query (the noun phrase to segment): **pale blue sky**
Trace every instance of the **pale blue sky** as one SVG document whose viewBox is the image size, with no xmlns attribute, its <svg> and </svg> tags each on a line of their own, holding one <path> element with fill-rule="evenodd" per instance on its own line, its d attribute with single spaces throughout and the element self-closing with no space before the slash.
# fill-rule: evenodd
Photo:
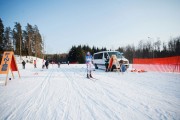
<svg viewBox="0 0 180 120">
<path fill-rule="evenodd" d="M 37 25 L 41 33 L 44 37 L 46 42 L 46 48 L 48 53 L 59 53 L 68 52 L 72 45 L 86 44 L 92 47 L 93 45 L 99 47 L 106 47 L 109 49 L 115 49 L 121 46 L 125 46 L 128 44 L 132 44 L 137 45 L 138 41 L 143 40 L 147 40 L 150 36 L 155 42 L 158 37 L 162 41 L 167 42 L 171 37 L 175 37 L 180 36 L 180 0 L 0 0 L 0 17 L 3 21 L 4 26 L 13 28 L 15 22 L 20 22 L 24 30 L 28 22 L 32 25 Z"/>
</svg>

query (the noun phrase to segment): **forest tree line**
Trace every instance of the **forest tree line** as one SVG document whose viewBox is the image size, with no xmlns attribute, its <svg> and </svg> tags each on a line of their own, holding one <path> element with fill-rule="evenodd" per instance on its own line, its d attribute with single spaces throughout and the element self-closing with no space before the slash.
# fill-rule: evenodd
<svg viewBox="0 0 180 120">
<path fill-rule="evenodd" d="M 133 58 L 159 58 L 175 56 L 179 56 L 180 54 L 180 37 L 175 37 L 177 38 L 171 38 L 167 43 L 163 42 L 161 42 L 158 38 L 156 42 L 152 42 L 152 39 L 144 40 L 139 41 L 138 45 L 136 46 L 132 45 L 128 45 L 124 47 L 120 47 L 117 49 L 115 50 L 121 52 L 129 61 L 131 63 L 133 62 Z M 92 55 L 97 52 L 104 51 L 108 50 L 109 51 L 111 51 L 111 49 L 109 50 L 105 47 L 101 48 L 101 49 L 97 47 L 93 46 L 92 48 L 87 45 L 80 45 L 76 46 L 72 46 L 68 54 L 68 60 L 71 62 L 85 63 L 85 56 L 87 51 L 89 51 Z"/>
<path fill-rule="evenodd" d="M 42 37 L 37 26 L 37 25 L 32 26 L 31 24 L 27 23 L 27 26 L 25 26 L 25 30 L 23 30 L 21 25 L 19 22 L 15 22 L 14 28 L 6 27 L 4 27 L 3 22 L 0 17 L 0 54 L 1 54 L 5 51 L 15 51 L 13 52 L 17 55 L 24 56 L 34 56 L 42 58 L 43 54 L 43 47 L 44 45 Z"/>
</svg>

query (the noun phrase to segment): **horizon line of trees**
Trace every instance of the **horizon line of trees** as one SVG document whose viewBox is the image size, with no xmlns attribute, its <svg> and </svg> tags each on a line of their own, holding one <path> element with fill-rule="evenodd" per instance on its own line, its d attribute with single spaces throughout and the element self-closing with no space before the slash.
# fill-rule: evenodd
<svg viewBox="0 0 180 120">
<path fill-rule="evenodd" d="M 25 30 L 23 30 L 21 24 L 18 22 L 13 23 L 15 24 L 13 28 L 8 27 L 4 27 L 3 22 L 0 17 L 0 54 L 1 54 L 5 51 L 15 51 L 13 52 L 17 55 L 24 56 L 33 56 L 42 58 L 43 56 L 44 47 L 44 43 L 42 37 L 40 33 L 37 25 L 34 25 L 34 26 L 28 23 L 27 24 L 25 27 Z"/>
<path fill-rule="evenodd" d="M 175 56 L 179 56 L 180 54 L 180 35 L 179 37 L 171 38 L 167 43 L 163 42 L 163 44 L 158 38 L 157 41 L 153 42 L 152 41 L 151 39 L 144 41 L 143 40 L 139 41 L 138 46 L 135 47 L 134 45 L 128 45 L 124 47 L 120 47 L 117 49 L 114 50 L 121 52 L 129 61 L 131 63 L 133 62 L 133 58 L 159 58 Z M 85 56 L 88 51 L 93 55 L 94 53 L 102 51 L 111 51 L 111 49 L 109 50 L 105 47 L 100 48 L 93 46 L 92 48 L 87 45 L 81 45 L 75 46 L 74 44 L 70 50 L 67 57 L 68 61 L 74 63 L 85 63 Z"/>
</svg>

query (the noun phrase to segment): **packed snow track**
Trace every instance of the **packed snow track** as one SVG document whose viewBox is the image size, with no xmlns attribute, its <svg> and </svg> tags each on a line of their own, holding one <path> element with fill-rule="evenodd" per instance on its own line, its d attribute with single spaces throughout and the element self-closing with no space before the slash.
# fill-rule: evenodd
<svg viewBox="0 0 180 120">
<path fill-rule="evenodd" d="M 180 74 L 174 73 L 159 73 L 151 72 L 139 73 L 125 72 L 124 74 L 117 72 L 105 72 L 102 70 L 93 71 L 92 75 L 96 79 L 86 79 L 86 65 L 80 65 L 76 64 L 72 65 L 63 64 L 59 69 L 56 65 L 50 65 L 50 69 L 44 69 L 38 68 L 34 69 L 31 64 L 27 64 L 26 69 L 21 69 L 21 65 L 19 65 L 21 77 L 21 79 L 17 79 L 19 75 L 15 74 L 15 79 L 9 80 L 6 87 L 2 82 L 5 78 L 4 76 L 0 76 L 1 83 L 0 86 L 0 120 L 168 120 L 180 120 Z"/>
</svg>

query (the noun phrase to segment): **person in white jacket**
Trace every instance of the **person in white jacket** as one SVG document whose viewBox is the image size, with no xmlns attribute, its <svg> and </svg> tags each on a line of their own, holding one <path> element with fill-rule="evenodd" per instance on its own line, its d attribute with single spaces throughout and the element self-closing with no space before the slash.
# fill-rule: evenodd
<svg viewBox="0 0 180 120">
<path fill-rule="evenodd" d="M 93 78 L 92 75 L 92 54 L 91 56 L 90 52 L 87 52 L 86 56 L 86 60 L 87 70 L 87 78 Z"/>
</svg>

